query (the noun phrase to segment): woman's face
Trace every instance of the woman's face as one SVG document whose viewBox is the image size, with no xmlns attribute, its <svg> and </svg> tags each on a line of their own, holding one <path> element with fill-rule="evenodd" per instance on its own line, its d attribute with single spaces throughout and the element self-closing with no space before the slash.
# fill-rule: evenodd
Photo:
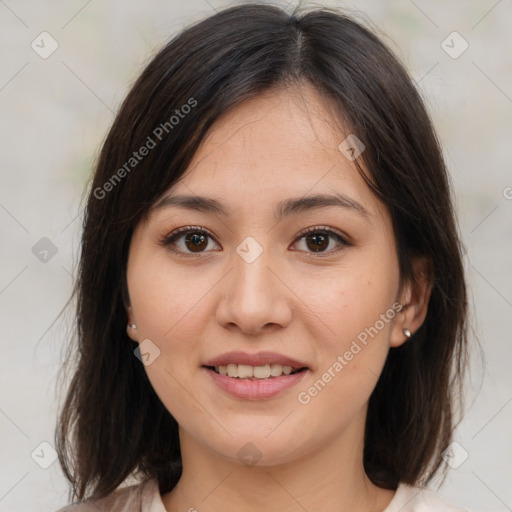
<svg viewBox="0 0 512 512">
<path fill-rule="evenodd" d="M 130 305 L 130 337 L 139 342 L 148 377 L 161 400 L 180 425 L 180 435 L 220 455 L 247 463 L 276 464 L 294 460 L 330 442 L 344 442 L 362 448 L 367 402 L 381 372 L 390 347 L 404 342 L 399 303 L 407 299 L 400 294 L 398 262 L 390 216 L 356 171 L 352 153 L 341 143 L 350 133 L 340 134 L 314 88 L 303 86 L 302 97 L 289 89 L 266 94 L 239 106 L 217 123 L 195 156 L 186 174 L 168 193 L 164 202 L 135 230 L 130 247 L 127 275 Z M 171 236 L 188 225 L 191 231 Z M 179 196 L 188 196 L 191 200 L 170 200 Z"/>
</svg>

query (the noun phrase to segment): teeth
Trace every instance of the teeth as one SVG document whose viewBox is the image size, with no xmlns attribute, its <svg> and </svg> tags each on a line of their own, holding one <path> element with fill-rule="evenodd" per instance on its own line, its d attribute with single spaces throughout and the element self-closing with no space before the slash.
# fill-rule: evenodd
<svg viewBox="0 0 512 512">
<path fill-rule="evenodd" d="M 232 364 L 221 366 L 215 366 L 215 371 L 219 374 L 233 378 L 252 379 L 266 379 L 272 377 L 278 377 L 283 374 L 288 375 L 292 373 L 293 369 L 291 366 L 285 366 L 278 364 L 269 364 L 261 366 L 242 365 Z"/>
<path fill-rule="evenodd" d="M 253 376 L 257 378 L 269 378 L 271 374 L 271 372 L 270 365 L 266 364 L 268 365 L 254 367 L 253 370 Z"/>
<path fill-rule="evenodd" d="M 274 364 L 270 365 L 270 372 L 273 377 L 280 376 L 283 370 L 283 366 L 278 364 Z"/>
<path fill-rule="evenodd" d="M 232 364 L 228 364 L 226 368 L 227 368 L 227 375 L 230 377 L 238 377 L 238 365 Z"/>
<path fill-rule="evenodd" d="M 253 367 L 248 365 L 238 365 L 238 373 L 236 376 L 239 378 L 248 378 L 253 377 Z M 228 371 L 228 375 L 231 376 L 229 373 Z"/>
</svg>

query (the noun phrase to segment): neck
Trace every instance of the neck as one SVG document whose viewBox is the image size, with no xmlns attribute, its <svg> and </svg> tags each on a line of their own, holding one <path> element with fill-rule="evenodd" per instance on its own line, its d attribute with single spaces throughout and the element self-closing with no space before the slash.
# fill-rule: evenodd
<svg viewBox="0 0 512 512">
<path fill-rule="evenodd" d="M 354 443 L 354 434 L 362 431 L 359 424 L 353 424 L 344 434 L 333 440 L 327 440 L 323 446 L 317 447 L 311 452 L 283 464 L 262 466 L 258 464 L 251 466 L 226 458 L 198 443 L 185 432 L 180 430 L 180 441 L 183 465 L 183 473 L 176 487 L 161 498 L 168 512 L 199 510 L 203 512 L 243 510 L 247 512 L 266 510 L 270 512 L 295 512 L 299 510 L 321 510 L 327 512 L 383 512 L 396 492 L 377 487 L 369 479 L 364 470 L 362 456 L 364 439 L 360 434 Z"/>
</svg>

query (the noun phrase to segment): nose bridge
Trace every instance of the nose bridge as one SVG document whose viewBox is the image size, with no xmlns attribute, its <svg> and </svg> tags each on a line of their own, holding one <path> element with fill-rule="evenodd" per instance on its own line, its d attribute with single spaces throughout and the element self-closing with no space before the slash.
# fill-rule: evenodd
<svg viewBox="0 0 512 512">
<path fill-rule="evenodd" d="M 286 306 L 286 290 L 274 274 L 275 270 L 269 269 L 276 266 L 272 259 L 271 251 L 263 247 L 254 237 L 247 237 L 235 248 L 236 252 L 233 256 L 233 266 L 230 276 L 225 285 L 223 302 L 219 307 L 219 321 L 227 324 L 232 323 L 236 324 L 243 330 L 247 332 L 256 332 L 268 324 L 283 324 L 289 321 L 289 310 Z"/>
<path fill-rule="evenodd" d="M 240 300 L 246 301 L 252 297 L 258 300 L 271 300 L 273 284 L 270 282 L 273 276 L 268 267 L 271 263 L 271 251 L 258 242 L 254 237 L 248 235 L 236 248 L 236 256 L 234 256 L 234 281 L 232 285 L 234 294 L 238 295 Z"/>
<path fill-rule="evenodd" d="M 265 291 L 268 295 L 270 291 L 268 282 L 270 272 L 268 268 L 270 261 L 270 251 L 262 247 L 253 237 L 247 237 L 236 249 L 237 256 L 234 259 L 236 287 L 244 293 L 257 294 Z"/>
</svg>

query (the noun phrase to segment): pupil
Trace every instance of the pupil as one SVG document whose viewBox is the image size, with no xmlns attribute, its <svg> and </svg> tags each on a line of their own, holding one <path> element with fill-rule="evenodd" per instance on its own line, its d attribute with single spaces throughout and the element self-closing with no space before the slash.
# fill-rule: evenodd
<svg viewBox="0 0 512 512">
<path fill-rule="evenodd" d="M 309 248 L 315 252 L 319 252 L 324 249 L 328 246 L 328 237 L 322 234 L 315 234 L 307 237 L 308 242 L 313 241 L 314 246 Z"/>
<path fill-rule="evenodd" d="M 206 247 L 207 243 L 206 240 L 206 236 L 201 234 L 195 233 L 191 233 L 186 236 L 186 241 L 188 249 L 194 252 L 198 252 Z M 192 241 L 192 245 L 191 247 L 187 244 Z"/>
</svg>

